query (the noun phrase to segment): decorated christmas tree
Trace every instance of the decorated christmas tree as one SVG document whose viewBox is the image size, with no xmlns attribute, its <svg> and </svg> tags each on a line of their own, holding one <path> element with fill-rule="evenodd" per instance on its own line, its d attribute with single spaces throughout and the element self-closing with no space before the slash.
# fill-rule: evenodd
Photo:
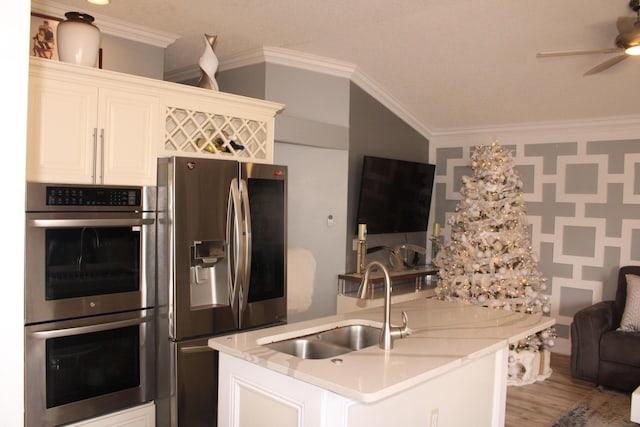
<svg viewBox="0 0 640 427">
<path fill-rule="evenodd" d="M 476 147 L 471 156 L 472 176 L 463 176 L 463 186 L 460 191 L 461 197 L 455 213 L 447 222 L 451 227 L 450 241 L 441 248 L 434 262 L 439 269 L 439 276 L 436 294 L 440 299 L 466 302 L 483 306 L 534 314 L 548 314 L 550 310 L 549 296 L 545 294 L 546 280 L 538 269 L 538 260 L 532 250 L 522 192 L 522 180 L 515 169 L 511 153 L 496 142 Z M 530 350 L 535 352 L 554 345 L 555 331 L 550 329 L 526 338 L 512 347 L 512 351 Z"/>
</svg>

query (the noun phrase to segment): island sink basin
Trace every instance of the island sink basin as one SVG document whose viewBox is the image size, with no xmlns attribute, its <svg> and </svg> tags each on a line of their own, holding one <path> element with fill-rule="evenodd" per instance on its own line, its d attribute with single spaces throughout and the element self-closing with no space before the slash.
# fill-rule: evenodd
<svg viewBox="0 0 640 427">
<path fill-rule="evenodd" d="M 267 347 L 277 351 L 295 356 L 304 359 L 324 359 L 329 358 L 375 345 L 379 343 L 380 328 L 366 325 L 348 325 L 320 332 L 274 342 L 264 345 Z"/>
</svg>

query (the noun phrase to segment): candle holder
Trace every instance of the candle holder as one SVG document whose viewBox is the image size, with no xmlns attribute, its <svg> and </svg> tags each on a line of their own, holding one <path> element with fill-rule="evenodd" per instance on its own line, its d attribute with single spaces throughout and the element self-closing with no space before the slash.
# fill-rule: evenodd
<svg viewBox="0 0 640 427">
<path fill-rule="evenodd" d="M 366 241 L 367 232 L 367 228 L 366 224 L 359 224 L 358 229 L 357 254 L 357 258 L 356 273 L 362 273 L 366 265 L 367 244 Z"/>
<path fill-rule="evenodd" d="M 357 267 L 356 271 L 357 273 L 361 273 L 363 272 L 366 265 L 366 261 L 367 245 L 365 240 L 360 240 L 358 241 L 357 252 Z"/>
<path fill-rule="evenodd" d="M 434 262 L 439 252 L 443 246 L 444 244 L 444 236 L 440 235 L 436 236 L 437 235 L 433 235 L 430 239 L 431 243 L 431 265 L 435 265 L 435 263 Z"/>
</svg>

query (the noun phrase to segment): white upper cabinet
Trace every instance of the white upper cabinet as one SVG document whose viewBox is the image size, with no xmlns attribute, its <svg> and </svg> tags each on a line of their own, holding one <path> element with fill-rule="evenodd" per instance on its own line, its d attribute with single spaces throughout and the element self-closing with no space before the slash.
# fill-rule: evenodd
<svg viewBox="0 0 640 427">
<path fill-rule="evenodd" d="M 29 84 L 29 101 L 27 159 L 27 180 L 73 183 L 92 183 L 94 179 L 94 151 L 97 144 L 94 135 L 97 125 L 98 90 L 94 87 L 43 79 L 38 77 L 31 77 Z"/>
<path fill-rule="evenodd" d="M 160 120 L 159 99 L 155 97 L 118 89 L 32 76 L 30 80 L 27 179 L 33 181 L 69 183 L 151 185 L 155 184 L 156 143 L 159 137 Z"/>
<path fill-rule="evenodd" d="M 281 104 L 168 82 L 31 57 L 30 70 L 27 160 L 27 180 L 40 182 L 127 185 L 156 185 L 156 158 L 177 155 L 220 158 L 248 162 L 273 163 L 273 154 L 275 114 L 283 108 Z"/>
<path fill-rule="evenodd" d="M 98 182 L 117 184 L 143 184 L 156 185 L 157 142 L 160 137 L 161 125 L 159 105 L 159 101 L 157 97 L 113 89 L 100 89 L 99 110 L 98 131 L 99 151 L 96 157 L 99 161 L 96 169 L 103 173 L 102 179 L 98 174 Z"/>
</svg>

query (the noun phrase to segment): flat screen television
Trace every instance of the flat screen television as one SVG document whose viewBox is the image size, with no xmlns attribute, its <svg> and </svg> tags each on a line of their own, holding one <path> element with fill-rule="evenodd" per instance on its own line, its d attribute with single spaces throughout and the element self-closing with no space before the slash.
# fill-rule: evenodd
<svg viewBox="0 0 640 427">
<path fill-rule="evenodd" d="M 435 171 L 435 165 L 424 163 L 369 156 L 364 155 L 356 225 L 356 235 L 358 224 L 367 224 L 367 234 L 400 233 L 426 231 L 429 218 Z"/>
</svg>

